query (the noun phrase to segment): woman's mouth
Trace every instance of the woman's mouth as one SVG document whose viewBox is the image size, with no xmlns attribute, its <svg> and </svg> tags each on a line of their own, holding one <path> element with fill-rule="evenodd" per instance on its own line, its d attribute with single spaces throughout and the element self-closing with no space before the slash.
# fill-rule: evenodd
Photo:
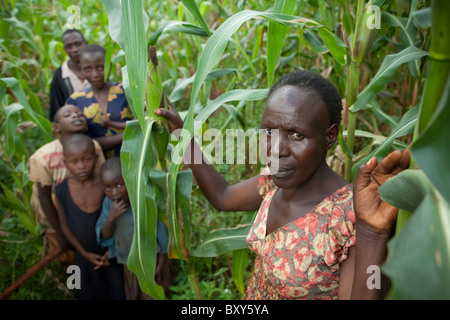
<svg viewBox="0 0 450 320">
<path fill-rule="evenodd" d="M 270 170 L 271 175 L 277 178 L 284 178 L 288 176 L 295 171 L 293 170 L 295 169 L 285 168 L 281 168 L 276 166 L 272 166 L 269 168 Z"/>
</svg>

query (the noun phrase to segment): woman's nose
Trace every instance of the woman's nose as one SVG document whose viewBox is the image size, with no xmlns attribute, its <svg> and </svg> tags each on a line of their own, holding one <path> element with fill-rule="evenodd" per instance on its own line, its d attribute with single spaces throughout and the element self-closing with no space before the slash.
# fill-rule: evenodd
<svg viewBox="0 0 450 320">
<path fill-rule="evenodd" d="M 288 140 L 288 139 L 287 135 L 280 133 L 279 130 L 273 130 L 272 134 L 272 138 L 270 142 L 270 148 L 271 152 L 270 153 L 272 157 L 284 157 L 289 155 Z"/>
</svg>

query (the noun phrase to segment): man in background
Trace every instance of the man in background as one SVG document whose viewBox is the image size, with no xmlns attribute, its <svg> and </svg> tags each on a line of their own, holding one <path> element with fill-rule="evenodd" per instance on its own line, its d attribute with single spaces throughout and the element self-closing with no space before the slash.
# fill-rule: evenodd
<svg viewBox="0 0 450 320">
<path fill-rule="evenodd" d="M 90 86 L 89 82 L 84 77 L 81 71 L 80 64 L 80 52 L 87 43 L 82 32 L 77 29 L 67 29 L 62 36 L 62 42 L 66 53 L 69 57 L 55 72 L 53 76 L 50 88 L 50 111 L 49 115 L 50 121 L 54 122 L 54 117 L 58 109 L 64 105 L 67 99 L 73 92 L 82 90 Z"/>
</svg>

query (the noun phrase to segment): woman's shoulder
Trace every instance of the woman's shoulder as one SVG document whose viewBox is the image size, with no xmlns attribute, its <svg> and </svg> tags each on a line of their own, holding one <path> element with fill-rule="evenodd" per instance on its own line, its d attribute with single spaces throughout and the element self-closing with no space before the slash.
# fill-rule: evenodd
<svg viewBox="0 0 450 320">
<path fill-rule="evenodd" d="M 268 192 L 276 187 L 272 179 L 269 168 L 266 166 L 261 170 L 259 175 L 258 178 L 258 187 L 257 185 L 259 195 L 263 198 L 265 197 Z"/>
<path fill-rule="evenodd" d="M 353 201 L 353 184 L 349 183 L 343 186 L 335 191 L 332 196 L 333 196 L 334 203 L 335 202 L 340 202 Z"/>
<path fill-rule="evenodd" d="M 333 193 L 327 197 L 317 206 L 315 210 L 319 215 L 326 216 L 333 221 L 337 222 L 339 225 L 339 221 L 349 219 L 354 222 L 353 203 L 353 184 L 346 184 L 338 189 Z"/>
</svg>

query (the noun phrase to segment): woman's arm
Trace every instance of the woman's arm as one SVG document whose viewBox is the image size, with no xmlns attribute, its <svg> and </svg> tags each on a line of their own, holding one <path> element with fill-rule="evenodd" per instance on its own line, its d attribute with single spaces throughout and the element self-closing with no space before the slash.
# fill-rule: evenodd
<svg viewBox="0 0 450 320">
<path fill-rule="evenodd" d="M 381 272 L 381 266 L 385 261 L 387 253 L 387 244 L 394 228 L 398 212 L 397 208 L 381 200 L 378 188 L 390 178 L 409 167 L 410 152 L 407 148 L 403 153 L 399 151 L 394 151 L 387 156 L 378 164 L 377 158 L 373 158 L 359 168 L 354 183 L 354 206 L 356 221 L 356 244 L 354 250 L 354 274 L 351 295 L 351 299 L 383 299 L 387 293 L 389 288 L 388 280 Z"/>
<path fill-rule="evenodd" d="M 197 143 L 193 139 L 187 149 L 189 157 L 188 163 L 202 192 L 206 198 L 217 210 L 224 211 L 245 211 L 258 209 L 262 201 L 257 189 L 258 181 L 258 177 L 256 176 L 231 186 L 210 163 L 206 159 Z M 168 119 L 171 132 L 183 128 L 183 121 L 182 121 L 173 105 L 169 103 L 169 109 L 159 108 L 155 110 L 155 114 L 162 116 Z"/>
</svg>

